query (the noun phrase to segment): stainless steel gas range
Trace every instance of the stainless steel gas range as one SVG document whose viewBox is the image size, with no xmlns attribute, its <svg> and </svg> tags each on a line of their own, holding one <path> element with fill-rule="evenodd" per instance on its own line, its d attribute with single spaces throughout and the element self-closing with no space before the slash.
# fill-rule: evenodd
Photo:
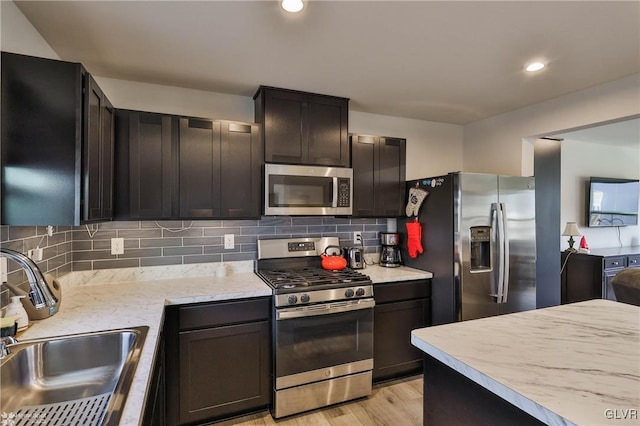
<svg viewBox="0 0 640 426">
<path fill-rule="evenodd" d="M 256 273 L 273 289 L 273 313 L 274 393 L 272 415 L 277 418 L 353 399 L 370 395 L 372 386 L 373 350 L 373 286 L 370 277 L 347 268 L 340 271 L 322 270 L 320 256 L 327 246 L 340 244 L 337 237 L 258 240 L 258 260 Z"/>
</svg>

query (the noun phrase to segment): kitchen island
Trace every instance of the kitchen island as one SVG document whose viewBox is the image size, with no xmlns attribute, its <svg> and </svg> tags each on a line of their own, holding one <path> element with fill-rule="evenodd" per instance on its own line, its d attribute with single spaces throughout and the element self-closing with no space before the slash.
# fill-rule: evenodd
<svg viewBox="0 0 640 426">
<path fill-rule="evenodd" d="M 412 334 L 412 344 L 425 352 L 424 424 L 530 424 L 573 425 L 638 424 L 640 413 L 640 307 L 606 300 L 592 300 L 572 304 L 415 330 Z"/>
</svg>

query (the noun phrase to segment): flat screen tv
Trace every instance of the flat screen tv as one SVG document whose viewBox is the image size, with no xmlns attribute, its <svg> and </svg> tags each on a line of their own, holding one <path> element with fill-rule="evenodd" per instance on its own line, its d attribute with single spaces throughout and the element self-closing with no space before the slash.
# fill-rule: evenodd
<svg viewBox="0 0 640 426">
<path fill-rule="evenodd" d="M 639 180 L 609 178 L 591 177 L 588 185 L 587 204 L 587 223 L 589 227 L 610 227 L 638 225 L 638 211 L 640 192 L 640 184 Z"/>
</svg>

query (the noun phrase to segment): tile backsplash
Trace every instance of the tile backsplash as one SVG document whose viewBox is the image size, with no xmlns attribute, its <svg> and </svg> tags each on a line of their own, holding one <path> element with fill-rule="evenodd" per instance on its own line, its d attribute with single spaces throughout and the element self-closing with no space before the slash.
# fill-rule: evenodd
<svg viewBox="0 0 640 426">
<path fill-rule="evenodd" d="M 57 277 L 71 271 L 148 266 L 251 260 L 257 259 L 257 240 L 262 238 L 338 236 L 343 246 L 352 246 L 353 231 L 362 232 L 366 253 L 380 252 L 379 233 L 387 230 L 387 219 L 357 219 L 326 217 L 264 217 L 259 220 L 136 221 L 108 222 L 93 225 L 73 227 L 54 227 L 53 237 L 46 236 L 46 226 L 0 226 L 1 245 L 24 253 L 37 246 L 43 249 L 43 260 L 37 264 L 43 272 L 48 272 Z M 9 283 L 22 284 L 26 279 L 21 269 L 13 262 L 9 262 Z M 111 255 L 111 238 L 123 238 L 125 250 L 123 255 Z M 234 234 L 235 248 L 224 249 L 224 234 Z"/>
<path fill-rule="evenodd" d="M 0 243 L 2 247 L 15 250 L 26 254 L 30 250 L 38 247 L 44 250 L 42 261 L 36 262 L 41 270 L 45 273 L 49 273 L 57 277 L 63 275 L 72 270 L 72 227 L 64 226 L 53 226 L 53 236 L 47 236 L 47 226 L 0 226 Z M 14 262 L 8 260 L 8 283 L 19 284 L 25 281 L 26 277 L 22 269 Z"/>
</svg>

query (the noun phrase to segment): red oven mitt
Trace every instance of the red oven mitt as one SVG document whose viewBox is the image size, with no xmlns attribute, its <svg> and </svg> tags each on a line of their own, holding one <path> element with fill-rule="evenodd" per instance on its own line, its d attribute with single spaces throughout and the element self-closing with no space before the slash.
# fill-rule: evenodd
<svg viewBox="0 0 640 426">
<path fill-rule="evenodd" d="M 416 218 L 414 222 L 406 222 L 407 235 L 408 233 L 407 243 L 408 253 L 411 258 L 415 258 L 424 251 L 422 245 L 421 241 L 422 237 L 422 229 L 421 225 Z"/>
</svg>

